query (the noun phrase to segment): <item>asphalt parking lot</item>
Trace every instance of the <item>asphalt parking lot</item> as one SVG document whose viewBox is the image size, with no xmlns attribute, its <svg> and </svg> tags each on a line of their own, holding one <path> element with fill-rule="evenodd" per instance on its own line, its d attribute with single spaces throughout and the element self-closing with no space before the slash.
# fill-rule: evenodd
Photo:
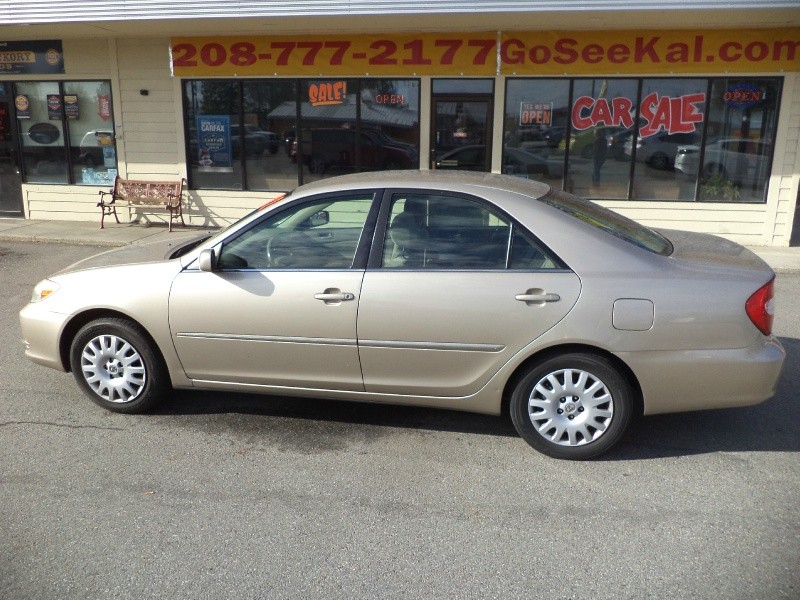
<svg viewBox="0 0 800 600">
<path fill-rule="evenodd" d="M 39 278 L 100 249 L 92 246 L 0 241 L 0 336 L 0 478 L 0 587 L 3 598 L 551 598 L 799 598 L 800 516 L 797 509 L 800 486 L 800 274 L 778 274 L 776 331 L 789 353 L 776 398 L 755 407 L 646 418 L 637 424 L 617 450 L 597 461 L 573 464 L 537 455 L 499 418 L 423 409 L 181 391 L 154 414 L 130 416 L 107 413 L 85 399 L 70 376 L 33 365 L 23 355 L 17 316 Z"/>
</svg>

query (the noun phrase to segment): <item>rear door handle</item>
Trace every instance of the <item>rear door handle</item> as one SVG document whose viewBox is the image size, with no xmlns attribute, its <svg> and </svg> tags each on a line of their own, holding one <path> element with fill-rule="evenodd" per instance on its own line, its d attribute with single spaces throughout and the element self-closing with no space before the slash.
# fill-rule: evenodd
<svg viewBox="0 0 800 600">
<path fill-rule="evenodd" d="M 514 298 L 518 301 L 524 302 L 528 305 L 543 305 L 547 303 L 560 301 L 560 295 L 553 293 L 547 293 L 543 290 L 539 289 L 532 289 L 523 294 L 517 294 Z"/>
</svg>

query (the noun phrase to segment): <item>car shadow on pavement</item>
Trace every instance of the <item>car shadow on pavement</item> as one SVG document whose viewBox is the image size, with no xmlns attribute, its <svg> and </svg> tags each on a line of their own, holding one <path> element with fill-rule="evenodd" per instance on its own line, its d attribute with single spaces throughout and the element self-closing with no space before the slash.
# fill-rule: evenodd
<svg viewBox="0 0 800 600">
<path fill-rule="evenodd" d="M 319 436 L 320 426 L 310 426 L 310 422 L 328 424 L 324 429 L 327 437 L 351 437 L 353 428 L 370 427 L 369 437 L 380 436 L 379 428 L 386 428 L 386 436 L 394 428 L 508 437 L 518 437 L 509 418 L 426 408 L 319 399 L 186 390 L 177 390 L 170 400 L 150 413 L 156 415 L 188 417 L 184 424 L 211 432 L 220 432 L 253 440 L 279 430 L 285 443 L 288 436 Z M 800 340 L 783 337 L 782 342 L 787 351 L 787 357 L 775 397 L 761 404 L 748 407 L 651 416 L 638 419 L 618 446 L 598 459 L 602 461 L 640 460 L 725 452 L 800 452 L 800 422 L 796 397 L 800 384 Z"/>
</svg>

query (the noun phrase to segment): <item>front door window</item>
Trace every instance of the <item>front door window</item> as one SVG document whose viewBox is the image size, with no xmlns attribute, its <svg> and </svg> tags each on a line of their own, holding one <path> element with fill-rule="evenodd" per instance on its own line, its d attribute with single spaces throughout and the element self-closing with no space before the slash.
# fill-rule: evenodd
<svg viewBox="0 0 800 600">
<path fill-rule="evenodd" d="M 451 169 L 487 172 L 491 171 L 492 138 L 493 81 L 484 79 L 438 79 L 433 81 L 432 89 L 431 146 L 431 169 Z"/>
<path fill-rule="evenodd" d="M 21 178 L 12 115 L 12 99 L 8 97 L 0 97 L 0 210 L 0 216 L 20 216 L 22 212 L 22 203 Z M 2 91 L 5 84 L 0 83 L 0 96 Z"/>
</svg>

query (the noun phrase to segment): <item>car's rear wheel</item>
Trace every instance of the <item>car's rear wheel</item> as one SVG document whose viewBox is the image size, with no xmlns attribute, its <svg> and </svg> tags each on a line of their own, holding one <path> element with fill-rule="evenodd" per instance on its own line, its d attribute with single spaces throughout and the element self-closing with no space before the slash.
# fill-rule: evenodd
<svg viewBox="0 0 800 600">
<path fill-rule="evenodd" d="M 519 434 L 535 449 L 554 458 L 581 460 L 593 458 L 607 451 L 622 438 L 631 420 L 633 403 L 633 393 L 629 384 L 610 360 L 598 355 L 572 353 L 550 358 L 532 367 L 516 384 L 510 400 L 510 412 L 513 423 Z"/>
<path fill-rule="evenodd" d="M 141 329 L 134 322 L 118 318 L 106 318 L 91 322 L 84 326 L 74 338 L 70 351 L 71 369 L 78 384 L 93 402 L 111 411 L 123 413 L 137 413 L 151 408 L 164 399 L 170 388 L 168 373 L 161 357 Z"/>
<path fill-rule="evenodd" d="M 653 154 L 650 160 L 650 164 L 654 169 L 661 170 L 665 170 L 669 168 L 670 163 L 669 159 L 667 155 L 660 152 L 655 152 L 657 153 Z"/>
</svg>

